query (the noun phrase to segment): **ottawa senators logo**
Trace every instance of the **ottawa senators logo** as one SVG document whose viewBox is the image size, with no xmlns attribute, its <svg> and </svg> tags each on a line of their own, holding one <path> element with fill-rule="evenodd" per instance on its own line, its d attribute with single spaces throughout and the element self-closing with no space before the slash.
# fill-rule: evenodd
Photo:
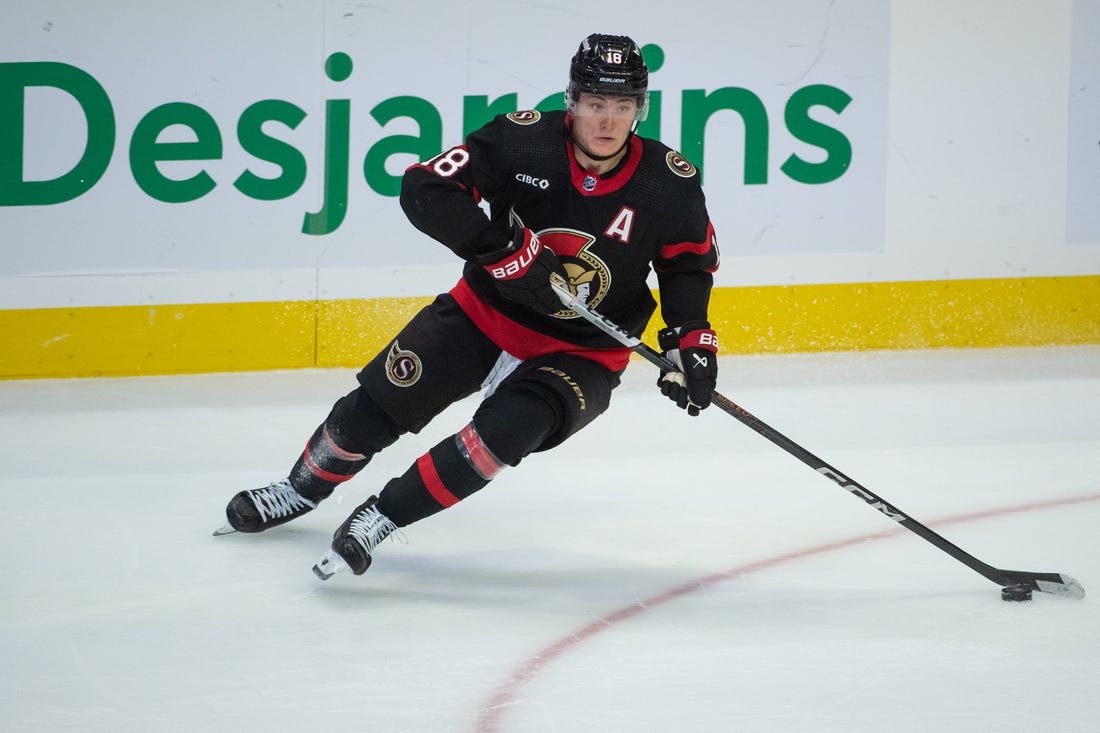
<svg viewBox="0 0 1100 733">
<path fill-rule="evenodd" d="M 519 125 L 529 125 L 538 122 L 541 118 L 541 113 L 536 110 L 526 110 L 513 112 L 506 115 L 507 119 Z"/>
<path fill-rule="evenodd" d="M 611 284 L 610 272 L 605 262 L 589 250 L 596 240 L 592 235 L 572 229 L 548 229 L 537 233 L 541 243 L 555 252 L 561 261 L 571 292 L 590 307 L 594 307 L 604 299 Z M 562 319 L 573 319 L 580 316 L 571 309 L 563 308 L 552 315 Z"/>
<path fill-rule="evenodd" d="M 386 376 L 391 383 L 399 387 L 410 387 L 419 380 L 423 370 L 421 360 L 414 352 L 402 349 L 396 339 L 387 354 L 386 363 Z"/>
<path fill-rule="evenodd" d="M 671 171 L 680 177 L 687 178 L 693 177 L 697 171 L 696 167 L 679 153 L 674 151 L 671 151 L 666 154 L 666 162 Z"/>
</svg>

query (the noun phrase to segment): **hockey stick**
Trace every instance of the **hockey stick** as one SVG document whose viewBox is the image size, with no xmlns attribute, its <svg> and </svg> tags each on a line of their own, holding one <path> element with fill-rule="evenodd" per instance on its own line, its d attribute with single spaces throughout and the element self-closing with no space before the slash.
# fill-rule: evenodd
<svg viewBox="0 0 1100 733">
<path fill-rule="evenodd" d="M 1039 573 L 999 569 L 982 562 L 894 506 L 885 501 L 871 491 L 737 405 L 715 390 L 712 394 L 712 403 L 811 468 L 831 480 L 880 512 L 998 585 L 1020 591 L 1033 590 L 1078 599 L 1084 598 L 1085 590 L 1079 582 L 1068 576 L 1056 573 Z M 591 310 L 571 292 L 566 284 L 558 277 L 552 277 L 551 286 L 564 305 L 653 364 L 665 371 L 680 371 L 675 364 L 638 338 L 631 336 L 609 320 Z M 1003 593 L 1002 598 L 1011 599 Z"/>
</svg>

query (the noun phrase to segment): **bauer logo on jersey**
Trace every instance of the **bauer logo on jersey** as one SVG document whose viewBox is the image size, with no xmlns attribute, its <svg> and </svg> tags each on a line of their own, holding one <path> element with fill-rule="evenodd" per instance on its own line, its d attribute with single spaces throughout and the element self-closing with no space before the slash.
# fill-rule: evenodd
<svg viewBox="0 0 1100 733">
<path fill-rule="evenodd" d="M 675 151 L 670 151 L 666 156 L 666 161 L 670 170 L 677 175 L 685 178 L 689 178 L 695 175 L 697 171 L 696 167 L 679 153 Z"/>
<path fill-rule="evenodd" d="M 420 359 L 414 352 L 402 349 L 396 339 L 387 354 L 386 363 L 386 375 L 390 382 L 399 387 L 410 387 L 418 381 L 422 373 L 422 364 Z"/>
<path fill-rule="evenodd" d="M 506 115 L 507 119 L 519 125 L 528 125 L 533 124 L 539 121 L 541 117 L 541 113 L 536 110 L 526 110 L 513 112 Z"/>
</svg>

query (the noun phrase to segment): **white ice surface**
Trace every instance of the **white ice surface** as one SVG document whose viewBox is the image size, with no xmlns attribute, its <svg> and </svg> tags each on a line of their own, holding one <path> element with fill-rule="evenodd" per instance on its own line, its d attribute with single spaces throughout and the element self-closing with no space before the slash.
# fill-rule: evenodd
<svg viewBox="0 0 1100 733">
<path fill-rule="evenodd" d="M 891 521 L 717 409 L 690 420 L 655 393 L 651 366 L 633 363 L 609 413 L 555 452 L 532 456 L 475 497 L 404 531 L 409 544 L 385 543 L 368 575 L 321 582 L 309 571 L 348 512 L 429 447 L 467 422 L 475 401 L 456 404 L 419 436 L 406 436 L 310 516 L 262 535 L 211 537 L 233 492 L 282 477 L 334 400 L 354 386 L 353 372 L 341 370 L 153 378 L 0 382 L 0 548 L 5 565 L 0 607 L 0 729 L 7 731 L 472 731 L 670 731 L 968 733 L 972 731 L 1094 733 L 1100 724 L 1100 347 L 725 358 L 719 389 L 737 403 L 980 559 L 1001 568 L 1068 573 L 1092 593 L 1081 602 L 1038 593 L 1030 604 L 1002 603 L 997 586 Z"/>
</svg>

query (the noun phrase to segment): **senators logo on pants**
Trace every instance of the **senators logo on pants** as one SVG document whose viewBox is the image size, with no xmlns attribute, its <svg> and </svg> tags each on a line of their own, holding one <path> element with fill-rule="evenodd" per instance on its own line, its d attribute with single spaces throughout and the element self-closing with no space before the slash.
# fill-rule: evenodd
<svg viewBox="0 0 1100 733">
<path fill-rule="evenodd" d="M 386 363 L 386 375 L 391 383 L 399 387 L 410 387 L 418 381 L 423 371 L 421 360 L 414 352 L 402 349 L 396 339 L 387 354 Z"/>
</svg>

